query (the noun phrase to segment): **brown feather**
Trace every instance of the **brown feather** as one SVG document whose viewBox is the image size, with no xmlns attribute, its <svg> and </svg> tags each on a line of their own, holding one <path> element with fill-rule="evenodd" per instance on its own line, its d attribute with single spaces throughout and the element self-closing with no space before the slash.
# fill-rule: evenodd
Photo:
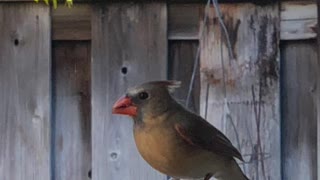
<svg viewBox="0 0 320 180">
<path fill-rule="evenodd" d="M 174 126 L 177 133 L 184 141 L 191 145 L 196 146 L 221 155 L 232 158 L 235 157 L 242 161 L 244 161 L 239 151 L 232 145 L 230 141 L 226 136 L 213 126 L 199 116 L 193 115 L 194 120 L 190 121 L 181 121 L 175 124 Z M 189 123 L 182 123 L 187 122 Z"/>
<path fill-rule="evenodd" d="M 134 136 L 137 147 L 143 158 L 154 168 L 164 173 L 173 177 L 186 178 L 202 178 L 206 176 L 207 180 L 212 174 L 218 179 L 228 180 L 233 179 L 243 180 L 247 179 L 239 167 L 234 158 L 235 157 L 242 160 L 242 156 L 226 136 L 212 125 L 199 116 L 191 112 L 186 109 L 172 98 L 169 92 L 178 87 L 180 83 L 176 81 L 152 81 L 133 88 L 129 89 L 126 95 L 131 99 L 133 104 L 138 108 L 138 115 L 134 117 Z M 141 99 L 139 95 L 141 92 L 148 93 L 150 98 Z"/>
</svg>

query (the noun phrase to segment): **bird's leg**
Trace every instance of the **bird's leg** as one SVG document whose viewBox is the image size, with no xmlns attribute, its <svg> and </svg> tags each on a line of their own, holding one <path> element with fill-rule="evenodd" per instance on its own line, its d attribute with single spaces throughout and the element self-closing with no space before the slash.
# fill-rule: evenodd
<svg viewBox="0 0 320 180">
<path fill-rule="evenodd" d="M 205 177 L 204 180 L 210 180 L 210 178 L 214 175 L 212 173 L 208 173 Z"/>
</svg>

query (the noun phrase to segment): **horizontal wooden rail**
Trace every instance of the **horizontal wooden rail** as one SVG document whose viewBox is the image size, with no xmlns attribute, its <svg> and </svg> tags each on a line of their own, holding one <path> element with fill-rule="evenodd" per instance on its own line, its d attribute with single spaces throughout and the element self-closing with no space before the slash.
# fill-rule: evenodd
<svg viewBox="0 0 320 180">
<path fill-rule="evenodd" d="M 242 2 L 252 3 L 260 5 L 264 5 L 276 2 L 278 2 L 278 0 L 219 0 L 220 3 L 244 3 Z M 204 3 L 208 1 L 206 0 L 153 0 L 152 2 L 156 1 L 161 2 L 161 1 L 171 3 L 184 3 L 182 4 L 189 3 Z M 110 0 L 107 2 L 150 2 L 152 1 L 146 0 Z M 105 2 L 105 0 L 73 0 L 73 2 L 81 2 L 90 3 L 101 2 Z M 0 0 L 0 2 L 32 2 L 35 0 Z M 58 2 L 65 2 L 65 0 L 58 0 Z"/>
<path fill-rule="evenodd" d="M 295 2 L 297 1 L 291 2 L 281 2 L 281 11 L 280 15 L 281 19 L 280 24 L 280 34 L 281 40 L 291 40 L 312 39 L 317 37 L 317 7 L 315 2 Z M 85 3 L 75 3 L 72 9 L 60 5 L 58 9 L 52 10 L 52 14 L 53 40 L 91 40 L 91 4 Z M 198 40 L 199 25 L 200 19 L 202 16 L 204 8 L 204 4 L 186 4 L 177 3 L 168 5 L 168 40 Z M 0 0 L 0 2 L 6 1 L 7 2 L 12 2 L 15 0 Z M 234 0 L 235 3 L 242 0 Z M 26 1 L 30 0 L 23 0 Z"/>
<path fill-rule="evenodd" d="M 317 6 L 315 2 L 285 2 L 281 4 L 281 20 L 280 27 L 281 31 L 280 36 L 281 34 L 281 40 L 294 40 L 307 39 L 316 38 L 317 36 Z"/>
<path fill-rule="evenodd" d="M 317 6 L 315 2 L 281 2 L 280 21 L 280 36 L 281 40 L 292 40 L 311 39 L 316 38 L 317 34 Z M 181 5 L 175 4 L 169 6 L 169 32 L 168 32 L 170 40 L 194 40 L 198 39 L 199 21 L 200 16 L 203 11 L 203 5 Z"/>
</svg>

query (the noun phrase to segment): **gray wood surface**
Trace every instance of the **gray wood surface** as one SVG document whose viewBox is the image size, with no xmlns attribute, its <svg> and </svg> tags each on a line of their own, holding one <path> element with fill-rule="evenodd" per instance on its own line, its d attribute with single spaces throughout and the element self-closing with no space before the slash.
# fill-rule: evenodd
<svg viewBox="0 0 320 180">
<path fill-rule="evenodd" d="M 317 35 L 316 26 L 317 22 L 316 7 L 315 1 L 305 1 L 301 2 L 293 1 L 285 1 L 280 3 L 281 9 L 281 15 L 280 36 L 281 40 L 315 39 Z M 59 8 L 52 10 L 52 38 L 55 40 L 91 40 L 91 18 L 92 8 L 91 10 L 92 3 L 76 3 L 71 9 L 61 5 Z M 200 17 L 203 12 L 201 10 L 205 3 L 168 3 L 168 40 L 198 40 Z"/>
<path fill-rule="evenodd" d="M 54 164 L 53 170 L 55 180 L 88 180 L 88 172 L 91 168 L 91 115 L 90 86 L 91 76 L 90 72 L 91 48 L 89 41 L 62 41 L 54 43 L 53 48 L 53 117 L 54 125 L 52 134 L 54 138 L 54 150 L 53 148 L 54 158 L 53 160 Z"/>
<path fill-rule="evenodd" d="M 111 115 L 112 106 L 117 99 L 124 94 L 128 87 L 150 80 L 166 79 L 167 71 L 167 7 L 165 3 L 130 4 L 124 3 L 118 3 L 116 4 L 98 4 L 93 8 L 92 25 L 92 120 L 93 168 L 92 175 L 94 180 L 117 179 L 162 180 L 166 177 L 153 169 L 144 161 L 138 153 L 133 139 L 132 120 L 125 116 Z"/>
<path fill-rule="evenodd" d="M 218 2 L 229 3 L 235 3 L 246 2 L 250 2 L 263 5 L 265 4 L 269 4 L 273 2 L 275 2 L 278 0 L 263 0 L 265 1 L 257 0 L 222 0 Z M 168 2 L 173 3 L 204 3 L 207 1 L 205 0 L 169 0 Z M 0 0 L 0 2 L 34 2 L 34 0 Z M 108 2 L 125 3 L 129 3 L 133 1 L 131 0 L 120 0 L 122 1 L 116 0 L 111 0 Z M 92 2 L 92 0 L 73 0 L 74 3 L 79 2 Z M 95 0 L 95 2 L 99 2 L 102 3 L 106 1 L 102 0 Z M 63 3 L 66 1 L 64 0 L 59 0 L 57 1 Z M 166 0 L 160 0 L 157 2 L 167 2 Z M 147 2 L 149 1 L 144 1 Z M 42 3 L 44 3 L 43 1 Z M 40 0 L 39 1 L 40 3 Z"/>
<path fill-rule="evenodd" d="M 277 180 L 281 179 L 280 138 L 279 81 L 279 58 L 278 54 L 279 34 L 279 7 L 277 4 L 265 6 L 256 6 L 252 4 L 229 4 L 220 6 L 223 14 L 225 23 L 231 39 L 231 50 L 236 58 L 233 60 L 229 58 L 226 46 L 227 43 L 221 31 L 218 20 L 211 9 L 210 17 L 203 38 L 200 40 L 202 48 L 201 53 L 201 63 L 200 67 L 201 75 L 201 83 L 200 114 L 228 136 L 234 145 L 239 149 L 243 156 L 246 163 L 240 165 L 251 180 Z M 221 64 L 223 59 L 224 69 Z M 225 82 L 223 72 L 225 72 Z"/>
<path fill-rule="evenodd" d="M 316 96 L 317 66 L 317 47 L 315 41 L 291 41 L 282 44 L 281 60 L 282 74 L 281 88 L 282 106 L 282 151 L 283 173 L 284 179 L 297 180 L 313 180 L 317 178 L 317 151 L 317 131 Z"/>
<path fill-rule="evenodd" d="M 317 100 L 317 180 L 319 180 L 320 178 L 320 155 L 319 157 L 320 151 L 320 36 L 317 36 L 317 45 L 318 49 L 317 56 L 318 54 L 317 69 L 317 98 L 316 96 Z M 317 1 L 317 6 L 318 24 L 317 29 L 319 33 L 320 31 L 320 1 Z"/>
<path fill-rule="evenodd" d="M 317 36 L 317 6 L 315 1 L 303 1 L 295 2 L 297 1 L 289 2 L 285 2 L 281 3 L 281 18 L 280 31 L 281 29 L 280 36 L 281 40 L 289 40 L 310 39 L 315 39 Z"/>
<path fill-rule="evenodd" d="M 51 50 L 49 8 L 47 7 L 35 4 L 0 4 L 0 91 L 0 180 L 46 180 L 50 179 L 50 98 L 50 48 Z"/>
<path fill-rule="evenodd" d="M 176 99 L 182 104 L 185 105 L 192 73 L 193 73 L 193 67 L 198 47 L 198 41 L 171 41 L 169 45 L 169 52 L 168 69 L 169 75 L 168 73 L 168 78 L 173 80 L 177 80 L 182 82 L 181 87 L 175 90 L 174 95 Z M 197 113 L 199 113 L 199 106 L 200 84 L 200 80 L 199 63 L 197 69 L 195 76 L 194 85 L 192 89 L 192 92 L 189 104 L 188 109 Z"/>
</svg>

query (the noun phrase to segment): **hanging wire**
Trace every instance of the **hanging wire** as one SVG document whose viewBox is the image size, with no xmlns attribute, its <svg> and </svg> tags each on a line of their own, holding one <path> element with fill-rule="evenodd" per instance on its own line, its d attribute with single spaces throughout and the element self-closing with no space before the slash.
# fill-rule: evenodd
<svg viewBox="0 0 320 180">
<path fill-rule="evenodd" d="M 187 93 L 186 107 L 188 107 L 190 102 L 192 90 L 193 90 L 194 83 L 198 65 L 199 63 L 199 59 L 201 47 L 200 42 L 197 49 L 196 56 L 194 62 L 192 75 L 191 78 L 189 85 L 188 94 Z M 199 37 L 199 39 L 202 39 L 206 25 L 208 18 L 208 14 L 210 6 L 210 0 L 208 0 L 206 5 L 205 8 L 203 23 L 203 25 L 200 32 Z"/>
<path fill-rule="evenodd" d="M 199 40 L 201 40 L 203 36 L 204 32 L 207 22 L 208 17 L 208 13 L 210 9 L 210 3 L 211 1 L 213 5 L 215 10 L 221 27 L 222 27 L 227 43 L 227 45 L 229 56 L 231 60 L 235 60 L 232 49 L 230 38 L 226 27 L 223 20 L 221 11 L 220 10 L 219 3 L 216 1 L 218 0 L 208 0 L 205 9 L 205 13 L 203 22 L 203 26 L 201 29 L 199 36 Z M 201 45 L 199 44 L 197 49 L 196 56 L 194 61 L 193 70 L 189 86 L 186 103 L 186 107 L 189 107 L 189 105 L 193 88 L 198 65 L 199 63 L 199 59 L 201 47 Z"/>
<path fill-rule="evenodd" d="M 222 72 L 223 84 L 224 101 L 223 114 L 223 122 L 226 123 L 228 119 L 229 120 L 234 131 L 236 139 L 238 149 L 240 152 L 241 154 L 241 148 L 240 143 L 239 134 L 237 130 L 234 122 L 231 115 L 228 103 L 227 93 L 226 76 L 224 58 L 222 42 L 223 38 L 224 37 L 220 36 L 220 56 Z M 221 31 L 226 28 L 222 28 L 225 27 L 223 21 L 222 22 L 221 20 L 222 24 L 220 27 L 220 31 Z M 221 13 L 217 13 L 218 15 L 218 18 L 222 20 Z M 246 173 L 246 168 L 244 163 L 243 165 L 243 169 Z M 232 52 L 230 49 L 229 51 L 229 58 L 231 54 L 232 56 Z M 216 0 L 212 0 L 212 2 L 215 6 L 214 1 Z M 225 36 L 228 37 L 229 37 L 227 33 Z M 224 128 L 226 128 L 226 125 L 224 125 Z M 226 132 L 226 129 L 224 129 L 224 132 Z M 225 30 L 224 32 L 226 32 Z M 219 15 L 220 14 L 220 17 Z"/>
<path fill-rule="evenodd" d="M 205 115 L 204 116 L 206 120 L 207 118 L 208 112 L 207 114 L 208 110 L 208 103 L 209 97 L 208 99 L 209 95 L 210 85 L 211 84 L 207 83 L 206 91 L 206 95 L 205 98 L 206 96 L 205 100 L 206 98 L 205 105 Z"/>
<path fill-rule="evenodd" d="M 200 32 L 199 39 L 200 41 L 203 37 L 205 28 L 207 23 L 209 9 L 211 2 L 213 5 L 220 25 L 221 31 L 223 31 L 224 36 L 226 40 L 227 44 L 228 53 L 230 60 L 235 60 L 232 49 L 230 38 L 227 29 L 223 20 L 222 14 L 220 10 L 219 4 L 217 0 L 208 0 L 207 4 L 205 8 L 205 13 L 203 22 L 203 26 Z M 237 132 L 235 124 L 230 114 L 230 110 L 228 104 L 226 78 L 226 74 L 224 66 L 225 66 L 223 55 L 223 49 L 221 44 L 220 43 L 221 51 L 221 61 L 222 71 L 224 100 L 223 115 L 224 121 L 225 123 L 227 119 L 229 119 L 235 133 L 238 149 L 241 150 L 240 147 L 240 141 L 238 132 Z M 201 44 L 199 44 L 197 50 L 193 68 L 193 70 L 191 78 L 189 85 L 188 93 L 186 103 L 187 108 L 189 105 L 190 100 L 192 91 L 194 85 L 195 77 L 197 70 L 199 62 L 200 51 L 201 49 Z M 208 107 L 208 103 L 210 84 L 207 84 L 206 93 L 205 119 L 206 118 L 207 118 Z M 243 168 L 245 172 L 245 166 L 243 163 Z M 222 43 L 222 38 L 221 41 Z"/>
<path fill-rule="evenodd" d="M 201 47 L 199 43 L 196 54 L 196 56 L 194 61 L 193 70 L 191 78 L 189 85 L 189 87 L 186 102 L 186 107 L 188 107 L 190 102 L 191 94 L 193 89 L 195 77 L 197 70 L 198 65 L 199 63 L 199 59 Z M 210 0 L 208 0 L 205 7 L 204 17 L 203 21 L 203 25 L 199 35 L 199 39 L 202 39 L 206 25 L 208 17 L 208 13 L 210 8 Z M 167 178 L 169 180 L 169 179 L 171 180 L 174 178 L 170 178 L 168 175 Z M 209 83 L 207 88 L 208 89 L 209 89 Z M 207 113 L 208 112 L 204 113 L 207 114 Z M 208 90 L 206 91 L 209 92 Z M 208 104 L 207 102 L 206 104 Z M 207 107 L 206 108 L 207 110 Z"/>
<path fill-rule="evenodd" d="M 227 43 L 227 45 L 229 56 L 231 60 L 235 60 L 233 53 L 230 39 L 229 34 L 223 20 L 221 11 L 220 10 L 219 4 L 217 0 L 212 0 L 212 2 L 214 6 L 214 8 L 216 12 L 220 25 L 224 32 L 224 35 L 226 39 Z"/>
</svg>

